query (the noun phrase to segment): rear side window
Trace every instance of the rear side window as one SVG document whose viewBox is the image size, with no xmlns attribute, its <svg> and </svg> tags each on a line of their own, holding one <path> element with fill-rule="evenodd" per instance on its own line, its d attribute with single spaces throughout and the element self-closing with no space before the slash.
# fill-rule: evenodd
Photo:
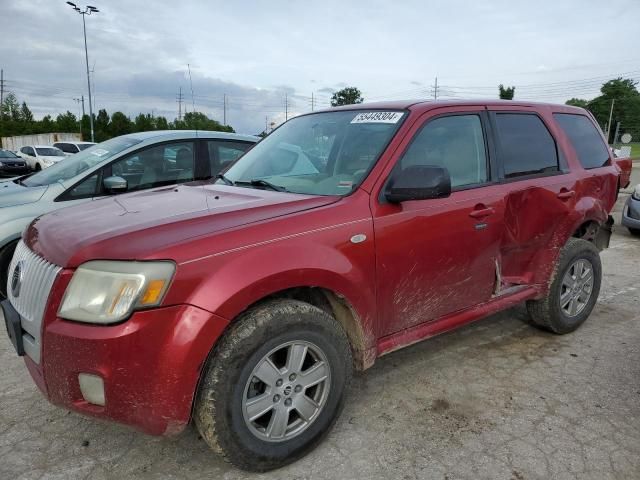
<svg viewBox="0 0 640 480">
<path fill-rule="evenodd" d="M 558 158 L 555 141 L 542 121 L 537 115 L 529 114 L 514 114 L 498 113 L 495 118 L 505 178 L 551 173 L 559 171 Z"/>
<path fill-rule="evenodd" d="M 253 144 L 246 142 L 238 142 L 214 140 L 208 140 L 208 150 L 211 168 L 211 174 L 215 175 L 227 167 L 246 152 Z"/>
<path fill-rule="evenodd" d="M 592 122 L 586 116 L 574 114 L 559 114 L 554 114 L 555 119 L 571 142 L 575 150 L 580 162 L 585 169 L 597 168 L 606 165 L 609 159 L 609 152 L 600 134 Z"/>
</svg>

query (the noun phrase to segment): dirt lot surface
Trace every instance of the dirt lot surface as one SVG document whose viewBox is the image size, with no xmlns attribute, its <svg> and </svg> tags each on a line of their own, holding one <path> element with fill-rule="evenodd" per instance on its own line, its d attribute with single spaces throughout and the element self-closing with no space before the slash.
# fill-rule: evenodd
<svg viewBox="0 0 640 480">
<path fill-rule="evenodd" d="M 0 337 L 0 479 L 106 479 L 141 478 L 238 479 L 245 478 L 292 479 L 528 479 L 640 479 L 640 240 L 617 225 L 610 247 L 602 255 L 605 274 L 600 299 L 589 321 L 573 335 L 555 336 L 528 326 L 523 308 L 515 308 L 454 332 L 381 358 L 370 371 L 355 377 L 344 413 L 327 440 L 310 455 L 293 465 L 264 475 L 247 474 L 228 465 L 211 453 L 192 427 L 176 438 L 151 438 L 122 426 L 85 418 L 49 405 L 34 386 L 21 359 L 15 356 L 4 333 Z M 639 164 L 635 164 L 635 183 L 640 183 Z M 615 222 L 619 221 L 620 201 Z"/>
</svg>

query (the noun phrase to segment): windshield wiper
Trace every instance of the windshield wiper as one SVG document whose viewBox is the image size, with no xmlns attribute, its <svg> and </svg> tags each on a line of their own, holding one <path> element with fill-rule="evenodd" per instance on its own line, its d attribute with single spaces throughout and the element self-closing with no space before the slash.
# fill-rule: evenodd
<svg viewBox="0 0 640 480">
<path fill-rule="evenodd" d="M 217 179 L 221 179 L 226 185 L 233 186 L 235 185 L 235 183 L 223 174 L 219 173 L 221 174 L 217 174 L 215 178 Z"/>
<path fill-rule="evenodd" d="M 258 186 L 265 187 L 271 190 L 281 192 L 288 192 L 288 190 L 284 187 L 274 184 L 263 179 L 253 179 L 249 181 L 236 181 L 234 185 L 241 185 Z"/>
</svg>

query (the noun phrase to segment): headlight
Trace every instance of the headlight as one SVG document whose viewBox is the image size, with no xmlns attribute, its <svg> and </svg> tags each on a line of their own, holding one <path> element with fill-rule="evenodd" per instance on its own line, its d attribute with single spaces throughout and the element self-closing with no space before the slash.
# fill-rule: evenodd
<svg viewBox="0 0 640 480">
<path fill-rule="evenodd" d="M 118 322 L 128 317 L 133 310 L 152 307 L 160 304 L 175 272 L 175 264 L 171 262 L 91 261 L 79 266 L 66 290 L 58 316 L 65 319 L 91 323 L 106 324 Z"/>
<path fill-rule="evenodd" d="M 637 184 L 632 194 L 632 196 L 635 200 L 639 200 L 640 202 L 640 184 Z"/>
</svg>

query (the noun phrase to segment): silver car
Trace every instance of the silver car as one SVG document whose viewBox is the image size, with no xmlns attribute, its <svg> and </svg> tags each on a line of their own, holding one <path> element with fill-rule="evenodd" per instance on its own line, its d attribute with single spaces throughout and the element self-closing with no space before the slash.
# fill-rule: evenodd
<svg viewBox="0 0 640 480">
<path fill-rule="evenodd" d="M 635 188 L 632 194 L 628 199 L 623 209 L 622 220 L 622 224 L 628 228 L 631 233 L 637 236 L 640 236 L 640 184 L 635 186 Z"/>
<path fill-rule="evenodd" d="M 88 203 L 103 196 L 210 178 L 215 175 L 240 156 L 258 141 L 258 137 L 217 132 L 176 130 L 144 132 L 120 136 L 101 143 L 68 157 L 63 161 L 31 175 L 0 181 L 0 296 L 4 296 L 6 291 L 8 267 L 16 245 L 23 231 L 34 218 L 45 213 L 82 202 Z"/>
</svg>

